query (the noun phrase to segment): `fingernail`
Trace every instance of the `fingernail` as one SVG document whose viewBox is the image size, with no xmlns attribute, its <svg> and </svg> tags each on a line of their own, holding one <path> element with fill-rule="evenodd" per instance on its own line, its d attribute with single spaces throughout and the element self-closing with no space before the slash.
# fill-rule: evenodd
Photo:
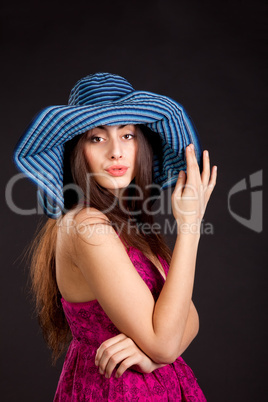
<svg viewBox="0 0 268 402">
<path fill-rule="evenodd" d="M 179 173 L 179 177 L 183 177 L 183 171 L 180 171 Z"/>
<path fill-rule="evenodd" d="M 205 156 L 208 157 L 209 155 L 208 151 L 206 149 L 205 154 Z"/>
<path fill-rule="evenodd" d="M 104 373 L 102 369 L 100 367 L 99 372 L 102 376 Z"/>
<path fill-rule="evenodd" d="M 191 143 L 188 147 L 188 150 L 191 151 L 192 151 Z"/>
</svg>

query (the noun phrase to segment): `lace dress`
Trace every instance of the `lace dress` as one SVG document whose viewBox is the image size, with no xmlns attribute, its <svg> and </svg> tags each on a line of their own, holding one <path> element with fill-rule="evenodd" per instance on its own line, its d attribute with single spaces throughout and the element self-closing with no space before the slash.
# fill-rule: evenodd
<svg viewBox="0 0 268 402">
<path fill-rule="evenodd" d="M 62 299 L 62 305 L 72 332 L 73 337 L 66 356 L 56 392 L 54 402 L 61 402 L 114 401 L 118 402 L 129 401 L 153 402 L 162 401 L 174 401 L 204 402 L 206 399 L 191 368 L 185 363 L 182 357 L 178 357 L 175 362 L 158 369 L 148 374 L 143 374 L 129 369 L 118 379 L 114 377 L 115 369 L 110 379 L 100 374 L 94 363 L 96 351 L 103 341 L 120 333 L 114 325 L 96 300 L 82 303 L 72 303 Z M 164 279 L 156 267 L 137 249 L 130 247 L 128 253 L 131 260 L 138 272 L 149 288 L 156 301 L 164 283 Z M 158 257 L 167 275 L 168 263 L 159 256 Z"/>
</svg>

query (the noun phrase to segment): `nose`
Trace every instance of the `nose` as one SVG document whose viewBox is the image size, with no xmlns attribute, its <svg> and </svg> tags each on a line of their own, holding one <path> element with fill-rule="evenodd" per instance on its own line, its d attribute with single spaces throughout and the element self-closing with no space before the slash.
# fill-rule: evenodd
<svg viewBox="0 0 268 402">
<path fill-rule="evenodd" d="M 114 138 L 113 140 L 111 137 L 111 143 L 109 153 L 109 155 L 111 159 L 118 159 L 122 158 L 123 155 L 122 148 L 118 139 L 119 138 Z"/>
</svg>

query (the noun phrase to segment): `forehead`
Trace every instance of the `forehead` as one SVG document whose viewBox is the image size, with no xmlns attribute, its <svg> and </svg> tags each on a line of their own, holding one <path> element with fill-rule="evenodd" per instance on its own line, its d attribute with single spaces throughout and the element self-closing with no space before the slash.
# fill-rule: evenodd
<svg viewBox="0 0 268 402">
<path fill-rule="evenodd" d="M 107 131 L 115 129 L 119 130 L 124 129 L 135 129 L 135 125 L 131 124 L 126 124 L 128 125 L 109 125 L 97 126 L 91 130 L 97 130 L 95 129 L 101 130 L 105 130 Z"/>
</svg>

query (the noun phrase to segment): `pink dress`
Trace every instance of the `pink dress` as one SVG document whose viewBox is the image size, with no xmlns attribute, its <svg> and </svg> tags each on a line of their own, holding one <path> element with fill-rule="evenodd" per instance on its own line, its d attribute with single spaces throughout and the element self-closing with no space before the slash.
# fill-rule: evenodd
<svg viewBox="0 0 268 402">
<path fill-rule="evenodd" d="M 114 401 L 118 402 L 129 401 L 142 401 L 146 402 L 167 401 L 174 401 L 204 402 L 206 399 L 191 368 L 185 363 L 182 357 L 178 357 L 175 362 L 158 369 L 148 374 L 143 374 L 129 369 L 118 379 L 114 377 L 115 369 L 110 379 L 100 374 L 94 363 L 96 351 L 103 341 L 120 333 L 114 325 L 96 300 L 83 303 L 71 303 L 62 299 L 63 308 L 72 332 L 73 337 L 67 353 L 55 395 L 54 402 L 61 402 Z M 151 291 L 156 301 L 164 283 L 164 279 L 158 270 L 142 252 L 130 246 L 128 254 L 134 266 Z M 158 256 L 166 274 L 168 270 L 168 263 Z"/>
</svg>

